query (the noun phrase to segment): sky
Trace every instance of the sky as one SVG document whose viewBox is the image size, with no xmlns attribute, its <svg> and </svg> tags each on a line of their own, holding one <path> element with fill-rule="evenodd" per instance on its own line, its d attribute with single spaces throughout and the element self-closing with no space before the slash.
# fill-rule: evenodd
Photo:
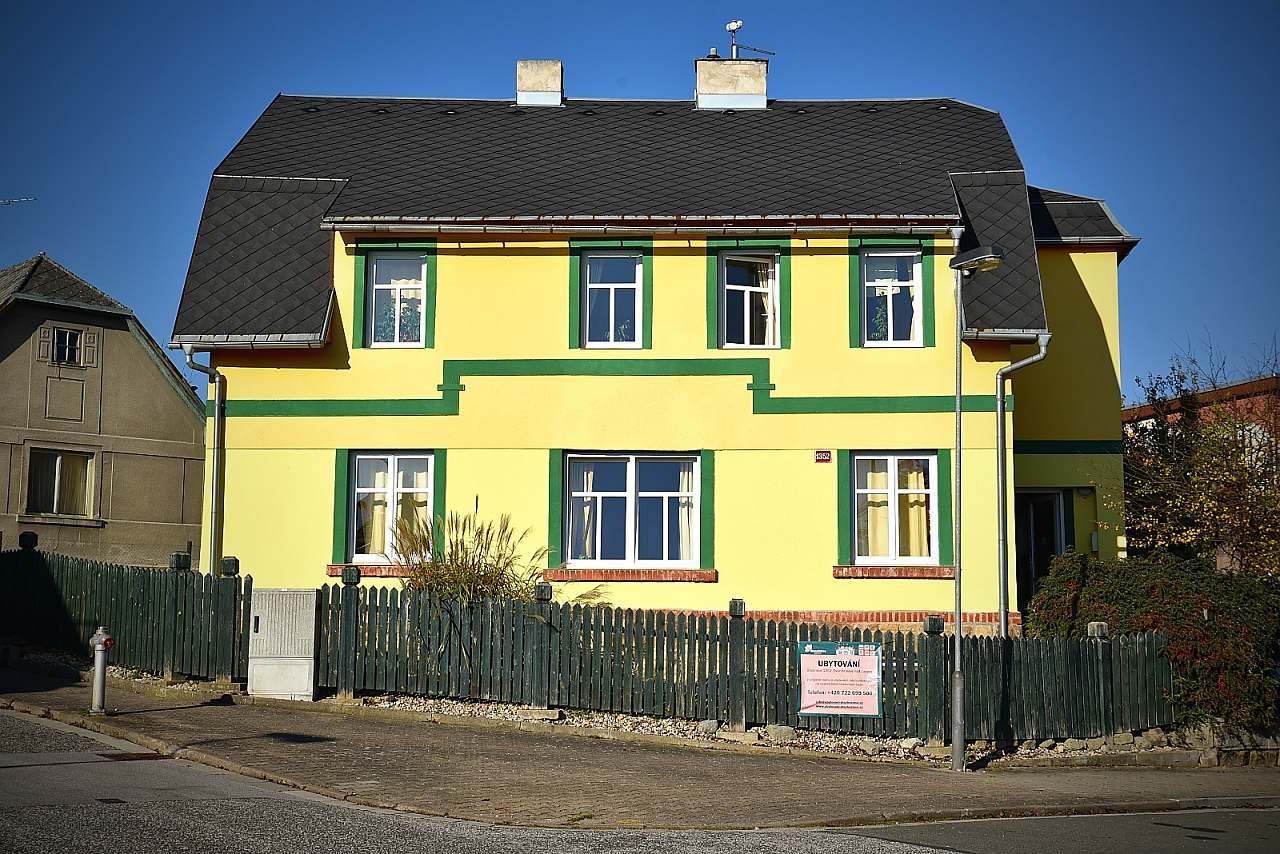
<svg viewBox="0 0 1280 854">
<path fill-rule="evenodd" d="M 729 2 L 459 3 L 72 3 L 6 3 L 4 47 L 0 59 L 0 199 L 35 195 L 36 201 L 0 206 L 0 267 L 44 251 L 132 308 L 161 344 L 168 341 L 211 172 L 276 93 L 511 98 L 516 58 L 561 58 L 567 97 L 689 98 L 693 89 L 693 59 L 727 43 L 724 22 L 742 18 L 741 41 L 774 51 L 768 89 L 777 98 L 953 97 L 1001 112 L 1033 184 L 1106 199 L 1122 224 L 1144 240 L 1120 267 L 1122 384 L 1127 397 L 1137 394 L 1134 378 L 1163 370 L 1172 353 L 1214 346 L 1237 374 L 1246 374 L 1277 339 L 1280 287 L 1272 248 L 1280 186 L 1280 50 L 1280 2 L 1108 2 L 826 3 Z"/>
</svg>

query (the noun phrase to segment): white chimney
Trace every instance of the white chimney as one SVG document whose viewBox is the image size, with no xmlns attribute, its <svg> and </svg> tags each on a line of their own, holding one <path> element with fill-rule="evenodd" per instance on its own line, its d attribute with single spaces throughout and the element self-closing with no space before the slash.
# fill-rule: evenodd
<svg viewBox="0 0 1280 854">
<path fill-rule="evenodd" d="M 516 104 L 522 106 L 561 106 L 563 102 L 563 69 L 561 60 L 518 60 L 516 68 Z"/>
<path fill-rule="evenodd" d="M 729 109 L 765 109 L 767 105 L 767 81 L 768 59 L 721 58 L 713 53 L 707 57 L 695 60 L 696 82 L 696 105 L 698 109 L 724 110 Z"/>
</svg>

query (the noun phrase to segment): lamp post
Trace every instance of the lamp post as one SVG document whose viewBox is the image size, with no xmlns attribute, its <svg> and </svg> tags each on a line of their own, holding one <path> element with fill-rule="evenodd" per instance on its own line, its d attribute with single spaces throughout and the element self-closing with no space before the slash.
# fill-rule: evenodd
<svg viewBox="0 0 1280 854">
<path fill-rule="evenodd" d="M 954 564 L 954 647 L 952 681 L 952 713 L 951 760 L 952 770 L 965 770 L 965 750 L 964 681 L 961 665 L 962 643 L 962 477 L 963 349 L 962 344 L 965 327 L 962 299 L 962 281 L 976 271 L 988 271 L 996 269 L 1002 262 L 1005 252 L 997 245 L 977 247 L 958 254 L 952 259 L 950 266 L 955 272 L 955 299 L 956 321 L 955 350 L 955 428 L 953 556 Z"/>
</svg>

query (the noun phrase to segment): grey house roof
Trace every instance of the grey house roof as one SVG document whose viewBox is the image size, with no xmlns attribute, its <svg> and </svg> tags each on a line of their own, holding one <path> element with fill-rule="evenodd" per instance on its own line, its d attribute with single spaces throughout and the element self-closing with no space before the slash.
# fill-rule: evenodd
<svg viewBox="0 0 1280 854">
<path fill-rule="evenodd" d="M 576 228 L 632 227 L 640 230 L 875 226 L 940 230 L 963 221 L 952 173 L 1021 172 L 1022 165 L 1000 115 L 949 99 L 886 101 L 771 101 L 768 110 L 695 110 L 693 102 L 569 100 L 561 107 L 518 107 L 506 101 L 308 97 L 278 95 L 218 167 L 209 189 L 172 341 L 208 345 L 323 344 L 331 315 L 330 242 L 325 229 Z M 1007 232 L 1006 241 L 1021 239 L 1034 262 L 1002 280 L 1016 308 L 1003 306 L 994 290 L 965 310 L 970 322 L 989 329 L 1033 317 L 1040 294 L 1024 183 L 1020 210 L 1027 227 Z M 987 222 L 987 195 L 975 196 L 966 215 Z"/>
<path fill-rule="evenodd" d="M 42 252 L 24 261 L 0 270 L 0 310 L 14 300 L 34 301 L 119 314 L 131 314 L 130 309 L 87 282 Z"/>
</svg>

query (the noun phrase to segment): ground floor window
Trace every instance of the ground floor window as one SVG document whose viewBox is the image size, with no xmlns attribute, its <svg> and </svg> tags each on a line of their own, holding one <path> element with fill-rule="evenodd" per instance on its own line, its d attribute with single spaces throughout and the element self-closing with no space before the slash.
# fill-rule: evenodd
<svg viewBox="0 0 1280 854">
<path fill-rule="evenodd" d="M 90 485 L 93 456 L 86 453 L 47 449 L 32 449 L 29 456 L 26 512 L 79 516 L 88 516 L 90 512 Z"/>
<path fill-rule="evenodd" d="M 568 456 L 565 504 L 567 559 L 569 567 L 642 566 L 696 567 L 699 553 L 698 456 L 645 454 L 627 455 L 572 454 Z"/>
<path fill-rule="evenodd" d="M 353 471 L 351 496 L 352 558 L 354 562 L 385 563 L 396 559 L 396 528 L 398 523 L 411 524 L 428 531 L 433 520 L 432 499 L 432 478 L 433 454 L 426 452 L 360 452 L 353 455 Z"/>
<path fill-rule="evenodd" d="M 937 562 L 937 454 L 881 454 L 859 453 L 853 455 L 855 563 L 869 564 L 876 563 L 927 564 Z"/>
</svg>

